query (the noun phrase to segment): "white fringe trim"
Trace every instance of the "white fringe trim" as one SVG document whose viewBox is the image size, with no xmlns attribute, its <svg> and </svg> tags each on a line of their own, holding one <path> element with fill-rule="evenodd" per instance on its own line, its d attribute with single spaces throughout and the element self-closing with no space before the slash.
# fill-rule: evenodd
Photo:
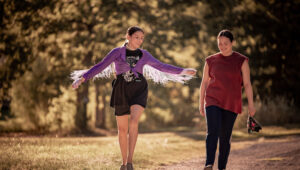
<svg viewBox="0 0 300 170">
<path fill-rule="evenodd" d="M 151 66 L 147 65 L 146 64 L 143 68 L 143 74 L 147 79 L 151 79 L 156 83 L 165 84 L 170 81 L 182 83 L 183 84 L 189 80 L 193 78 L 193 76 L 189 75 L 173 74 L 160 71 L 156 69 Z"/>
<path fill-rule="evenodd" d="M 156 83 L 161 84 L 165 84 L 169 82 L 169 81 L 178 82 L 183 84 L 192 79 L 194 77 L 190 75 L 173 74 L 160 71 L 149 65 L 144 65 L 143 70 L 143 75 L 148 79 L 150 79 Z M 95 80 L 97 78 L 110 78 L 115 72 L 115 66 L 113 62 L 112 64 L 107 67 L 101 72 L 94 76 L 93 80 Z M 71 78 L 73 81 L 74 82 L 78 80 L 82 77 L 82 75 L 88 71 L 88 69 L 84 69 L 86 70 L 76 70 L 71 73 Z"/>
<path fill-rule="evenodd" d="M 97 78 L 110 78 L 113 74 L 114 76 L 115 70 L 115 66 L 113 62 L 112 64 L 111 64 L 102 71 L 93 77 L 93 81 L 94 80 Z M 77 79 L 78 81 L 82 76 L 84 74 L 89 70 L 87 69 L 83 70 L 76 70 L 71 73 L 71 78 L 73 81 L 74 83 Z"/>
<path fill-rule="evenodd" d="M 115 64 L 113 63 L 111 64 L 107 67 L 101 72 L 94 76 L 93 80 L 97 78 L 110 78 L 113 74 L 114 76 L 115 70 Z"/>
</svg>

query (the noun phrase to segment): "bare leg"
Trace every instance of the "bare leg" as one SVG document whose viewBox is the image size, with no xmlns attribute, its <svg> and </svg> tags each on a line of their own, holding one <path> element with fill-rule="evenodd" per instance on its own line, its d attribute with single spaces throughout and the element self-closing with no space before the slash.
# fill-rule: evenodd
<svg viewBox="0 0 300 170">
<path fill-rule="evenodd" d="M 128 130 L 128 115 L 123 115 L 125 116 L 116 116 L 117 123 L 118 127 L 118 135 L 120 148 L 122 156 L 123 161 L 123 165 L 126 165 L 127 163 L 127 149 L 128 143 L 127 145 L 128 136 L 127 138 Z"/>
<path fill-rule="evenodd" d="M 130 116 L 129 133 L 129 152 L 127 161 L 128 163 L 132 163 L 133 156 L 136 143 L 138 135 L 138 125 L 139 119 L 141 115 L 144 110 L 144 108 L 142 106 L 138 105 L 132 105 L 130 109 Z"/>
</svg>

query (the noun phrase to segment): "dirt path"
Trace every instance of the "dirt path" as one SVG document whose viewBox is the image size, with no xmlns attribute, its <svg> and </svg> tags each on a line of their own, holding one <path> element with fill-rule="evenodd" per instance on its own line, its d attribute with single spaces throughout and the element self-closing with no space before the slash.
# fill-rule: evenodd
<svg viewBox="0 0 300 170">
<path fill-rule="evenodd" d="M 236 149 L 231 151 L 227 167 L 228 170 L 284 170 L 300 170 L 300 136 L 294 136 L 292 137 L 278 138 L 270 139 L 266 139 L 262 138 L 254 141 L 232 142 L 232 146 L 240 144 L 245 144 L 246 147 L 240 149 Z M 199 159 L 194 159 L 169 166 L 161 167 L 157 168 L 160 170 L 202 170 L 205 162 L 205 158 L 203 157 Z M 214 170 L 218 169 L 216 164 Z M 215 161 L 217 162 L 217 157 Z"/>
</svg>

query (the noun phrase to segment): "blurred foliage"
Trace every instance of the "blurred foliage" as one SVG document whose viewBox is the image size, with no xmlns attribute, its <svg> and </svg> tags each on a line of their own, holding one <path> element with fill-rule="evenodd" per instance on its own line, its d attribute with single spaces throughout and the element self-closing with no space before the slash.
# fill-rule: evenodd
<svg viewBox="0 0 300 170">
<path fill-rule="evenodd" d="M 300 118 L 296 109 L 294 102 L 294 100 L 290 100 L 286 98 L 280 97 L 268 97 L 270 98 L 266 98 L 262 101 L 258 100 L 257 105 L 258 113 L 256 117 L 260 122 L 261 124 L 266 125 L 275 125 L 273 124 L 279 125 L 283 125 L 287 123 L 294 124 L 299 124 L 300 120 Z M 268 119 L 265 118 L 267 117 Z"/>
<path fill-rule="evenodd" d="M 262 99 L 257 96 L 257 97 L 254 104 L 257 111 L 255 117 L 256 120 L 264 127 L 273 125 L 291 127 L 295 126 L 297 127 L 299 126 L 300 118 L 298 115 L 298 111 L 296 106 L 295 105 L 294 100 L 290 100 L 286 98 L 281 96 L 273 97 L 269 97 Z M 247 111 L 248 113 L 247 106 L 243 106 L 243 114 L 237 117 L 236 123 L 235 124 L 235 128 L 238 129 L 244 128 L 248 125 L 246 124 L 248 117 Z"/>
<path fill-rule="evenodd" d="M 145 29 L 146 37 L 143 46 L 156 57 L 164 62 L 183 67 L 193 67 L 199 70 L 197 77 L 201 77 L 205 57 L 217 52 L 216 36 L 220 30 L 226 28 L 233 31 L 236 41 L 235 50 L 244 54 L 250 58 L 251 76 L 255 95 L 263 100 L 269 99 L 273 96 L 281 96 L 294 102 L 292 107 L 297 108 L 300 102 L 299 93 L 299 73 L 297 67 L 299 55 L 299 1 L 264 0 L 259 2 L 251 0 L 233 1 L 196 1 L 192 0 L 178 1 L 171 0 L 161 1 L 126 0 L 76 0 L 48 1 L 14 0 L 8 1 L 0 0 L 1 25 L 0 36 L 0 102 L 1 114 L 0 131 L 32 130 L 45 132 L 52 131 L 68 131 L 73 130 L 80 131 L 91 127 L 112 128 L 116 126 L 112 110 L 109 106 L 109 101 L 111 90 L 110 80 L 100 80 L 90 81 L 81 86 L 76 92 L 70 88 L 71 81 L 69 77 L 70 72 L 77 69 L 86 69 L 97 63 L 112 49 L 124 43 L 126 30 L 129 26 L 138 25 Z M 154 84 L 149 81 L 149 103 L 141 119 L 141 127 L 149 129 L 170 126 L 196 126 L 199 122 L 198 107 L 199 87 L 201 79 L 195 78 L 186 85 L 171 83 L 164 86 Z"/>
</svg>

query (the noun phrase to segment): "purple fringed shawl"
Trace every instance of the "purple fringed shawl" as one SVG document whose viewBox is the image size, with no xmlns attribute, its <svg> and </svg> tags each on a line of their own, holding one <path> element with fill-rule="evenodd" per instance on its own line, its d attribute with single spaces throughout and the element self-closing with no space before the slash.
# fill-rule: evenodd
<svg viewBox="0 0 300 170">
<path fill-rule="evenodd" d="M 138 77 L 137 73 L 141 73 L 148 79 L 152 79 L 154 82 L 164 84 L 170 81 L 178 82 L 183 83 L 193 78 L 193 76 L 187 75 L 183 75 L 179 74 L 184 70 L 182 68 L 167 64 L 161 62 L 152 56 L 148 51 L 141 49 L 143 56 L 137 63 L 135 67 L 132 70 L 134 74 Z M 75 81 L 81 77 L 85 78 L 85 82 L 86 81 L 92 78 L 108 78 L 113 75 L 115 70 L 117 75 L 128 71 L 131 69 L 129 65 L 126 61 L 126 47 L 119 47 L 112 50 L 105 56 L 103 60 L 98 63 L 88 70 L 77 70 L 71 73 L 71 78 Z"/>
</svg>

